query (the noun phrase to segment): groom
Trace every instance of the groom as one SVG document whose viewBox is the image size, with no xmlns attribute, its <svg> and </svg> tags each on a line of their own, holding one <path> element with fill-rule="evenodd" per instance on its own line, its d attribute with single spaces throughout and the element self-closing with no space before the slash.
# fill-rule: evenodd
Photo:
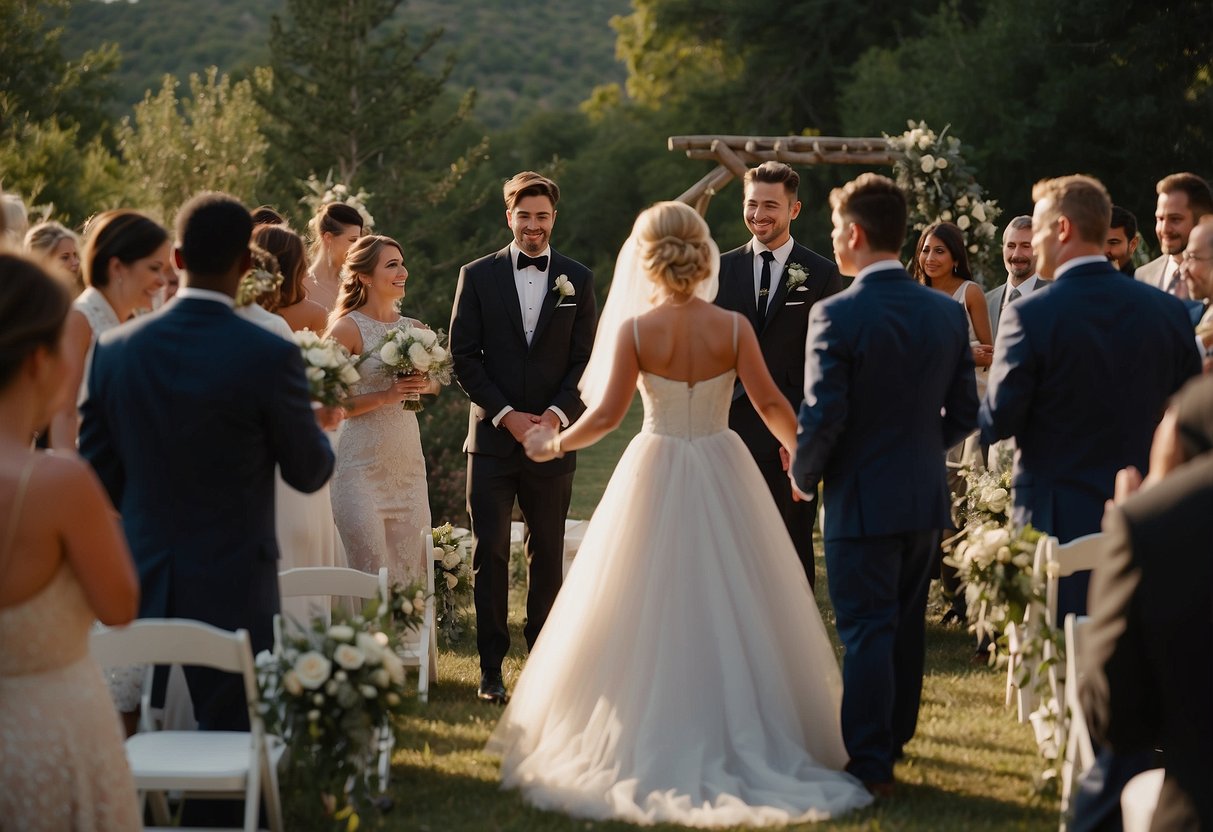
<svg viewBox="0 0 1213 832">
<path fill-rule="evenodd" d="M 804 402 L 801 408 L 799 442 L 790 474 L 801 499 L 812 499 L 819 481 L 824 481 L 824 545 L 829 591 L 845 653 L 843 667 L 842 734 L 850 759 L 846 768 L 880 798 L 893 794 L 893 764 L 915 731 L 921 693 L 925 642 L 924 619 L 931 563 L 937 551 L 940 531 L 950 524 L 944 453 L 974 430 L 977 411 L 974 371 L 964 310 L 948 297 L 915 283 L 897 260 L 906 232 L 907 209 L 904 196 L 892 180 L 869 172 L 831 193 L 833 244 L 840 270 L 857 276 L 849 289 L 814 305 L 809 317 Z"/>
<path fill-rule="evenodd" d="M 485 701 L 504 703 L 507 697 L 500 667 L 511 643 L 507 626 L 511 513 L 516 499 L 528 529 L 524 543 L 529 569 L 525 639 L 532 648 L 562 583 L 564 524 L 570 502 L 576 455 L 537 464 L 526 457 L 520 442 L 536 423 L 564 429 L 585 411 L 577 387 L 591 351 L 595 333 L 596 307 L 591 270 L 549 247 L 560 193 L 555 182 L 529 170 L 516 175 L 504 185 L 505 214 L 515 239 L 507 247 L 464 266 L 459 275 L 450 330 L 450 342 L 457 379 L 472 402 L 465 450 L 468 454 L 467 497 L 473 535 L 474 595 L 481 674 L 478 696 Z"/>
</svg>

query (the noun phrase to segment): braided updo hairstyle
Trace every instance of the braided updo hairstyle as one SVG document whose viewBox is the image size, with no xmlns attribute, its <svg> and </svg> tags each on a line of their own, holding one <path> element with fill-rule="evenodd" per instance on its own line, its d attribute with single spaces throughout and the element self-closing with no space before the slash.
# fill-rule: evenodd
<svg viewBox="0 0 1213 832">
<path fill-rule="evenodd" d="M 661 293 L 677 296 L 689 295 L 699 283 L 710 275 L 713 255 L 709 229 L 705 221 L 695 210 L 685 203 L 668 201 L 657 203 L 643 212 L 636 226 L 639 261 L 642 268 Z"/>
</svg>

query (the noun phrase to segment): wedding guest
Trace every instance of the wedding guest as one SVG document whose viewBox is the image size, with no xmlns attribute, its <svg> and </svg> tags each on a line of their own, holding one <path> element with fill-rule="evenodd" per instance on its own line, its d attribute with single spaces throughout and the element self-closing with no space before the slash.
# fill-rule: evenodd
<svg viewBox="0 0 1213 832">
<path fill-rule="evenodd" d="M 324 205 L 308 224 L 308 228 L 311 245 L 309 252 L 310 267 L 307 282 L 307 293 L 310 298 L 330 312 L 336 308 L 342 278 L 341 271 L 349 248 L 363 235 L 363 219 L 358 210 L 344 203 L 335 202 Z"/>
<path fill-rule="evenodd" d="M 0 645 L 0 826 L 16 830 L 137 830 L 143 827 L 119 724 L 97 665 L 88 654 L 88 637 L 95 618 L 109 625 L 125 625 L 134 617 L 138 602 L 138 585 L 127 547 L 106 496 L 92 470 L 75 456 L 30 451 L 30 438 L 66 395 L 66 360 L 59 345 L 70 302 L 63 287 L 31 262 L 13 254 L 0 254 Z"/>
<path fill-rule="evenodd" d="M 1187 312 L 1178 300 L 1135 281 L 1124 280 L 1103 254 L 1112 205 L 1101 182 L 1086 176 L 1070 176 L 1039 181 L 1034 188 L 1033 245 L 1041 277 L 1056 280 L 1046 292 L 1033 293 L 1003 310 L 989 385 L 979 416 L 983 440 L 988 444 L 1014 436 L 1018 447 L 1014 470 L 1014 521 L 1058 537 L 1062 543 L 1099 530 L 1105 501 L 1112 496 L 1116 472 L 1126 466 L 1146 467 L 1151 438 L 1169 396 L 1201 368 Z M 1057 617 L 1085 611 L 1089 571 L 1061 579 Z"/>
<path fill-rule="evenodd" d="M 792 407 L 797 408 L 803 397 L 804 353 L 808 316 L 813 303 L 842 290 L 842 279 L 833 261 L 792 240 L 790 225 L 802 209 L 798 194 L 800 177 L 790 166 L 780 162 L 768 162 L 747 171 L 744 178 L 743 217 L 753 236 L 745 245 L 721 255 L 717 306 L 742 313 L 755 329 L 766 365 Z M 730 428 L 739 434 L 758 464 L 798 554 L 811 587 L 815 582 L 813 527 L 816 514 L 813 505 L 793 501 L 786 475 L 787 463 L 780 444 L 762 420 L 739 382 L 730 409 Z"/>
<path fill-rule="evenodd" d="M 342 284 L 327 332 L 352 353 L 368 355 L 359 368 L 361 378 L 351 389 L 352 397 L 346 406 L 347 420 L 338 446 L 336 466 L 331 487 L 333 516 L 351 568 L 373 573 L 386 566 L 391 581 L 406 586 L 425 578 L 429 548 L 422 550 L 420 533 L 432 528 L 425 465 L 416 413 L 401 407 L 410 396 L 438 393 L 438 384 L 417 373 L 400 376 L 382 360 L 378 350 L 384 337 L 396 327 L 421 322 L 402 317 L 397 309 L 409 277 L 400 244 L 389 237 L 374 235 L 359 239 L 348 251 L 342 271 Z"/>
<path fill-rule="evenodd" d="M 284 225 L 286 222 L 285 218 L 275 209 L 271 206 L 267 205 L 263 205 L 254 209 L 251 213 L 255 227 L 266 225 Z"/>
<path fill-rule="evenodd" d="M 1195 332 L 1196 345 L 1207 368 L 1213 360 L 1213 274 L 1213 215 L 1206 215 L 1192 230 L 1181 259 L 1180 273 L 1185 282 L 1189 298 L 1201 304 L 1200 313 Z"/>
<path fill-rule="evenodd" d="M 1163 254 L 1134 271 L 1136 279 L 1182 299 L 1187 299 L 1187 288 L 1179 274 L 1180 258 L 1187 245 L 1190 232 L 1202 216 L 1213 213 L 1213 191 L 1204 179 L 1192 173 L 1174 173 L 1157 182 L 1158 201 L 1155 216 L 1155 230 Z"/>
<path fill-rule="evenodd" d="M 117 210 L 101 213 L 90 222 L 86 235 L 82 268 L 86 288 L 74 302 L 67 321 L 64 339 L 65 357 L 68 363 L 70 397 L 64 402 L 51 423 L 50 442 L 52 449 L 72 449 L 76 447 L 80 407 L 89 395 L 88 383 L 94 346 L 102 333 L 129 320 L 138 309 L 149 309 L 156 305 L 170 269 L 171 246 L 167 231 L 148 217 L 132 210 Z"/>
<path fill-rule="evenodd" d="M 19 249 L 29 226 L 28 217 L 24 203 L 16 194 L 6 193 L 0 193 L 0 214 L 3 218 L 3 224 L 4 238 L 9 248 Z"/>
<path fill-rule="evenodd" d="M 1003 284 L 985 293 L 989 315 L 991 337 L 996 339 L 1002 311 L 1005 307 L 1045 285 L 1036 273 L 1036 258 L 1032 248 L 1031 216 L 1022 215 L 1014 218 L 1007 224 L 1003 234 L 1003 260 L 1007 273 L 1007 279 Z"/>
<path fill-rule="evenodd" d="M 980 287 L 972 278 L 963 232 L 960 228 L 949 222 L 939 222 L 925 229 L 919 239 L 915 257 L 911 264 L 910 273 L 920 283 L 950 296 L 964 307 L 969 326 L 970 341 L 975 365 L 979 368 L 978 375 L 979 395 L 984 387 L 984 369 L 992 362 L 992 339 L 985 296 Z"/>
<path fill-rule="evenodd" d="M 33 226 L 25 235 L 24 244 L 26 250 L 45 261 L 52 266 L 51 273 L 63 277 L 73 297 L 80 295 L 85 287 L 82 274 L 79 250 L 79 241 L 76 234 L 58 222 L 48 221 Z"/>
<path fill-rule="evenodd" d="M 1129 210 L 1113 204 L 1109 230 L 1105 242 L 1105 254 L 1118 270 L 1130 277 L 1134 276 L 1133 256 L 1140 242 L 1136 217 Z"/>
<path fill-rule="evenodd" d="M 293 331 L 308 329 L 321 334 L 327 327 L 328 310 L 308 298 L 306 288 L 307 264 L 303 240 L 300 236 L 282 224 L 265 224 L 254 227 L 252 241 L 275 257 L 283 280 L 280 287 L 275 312 L 286 320 Z"/>
</svg>

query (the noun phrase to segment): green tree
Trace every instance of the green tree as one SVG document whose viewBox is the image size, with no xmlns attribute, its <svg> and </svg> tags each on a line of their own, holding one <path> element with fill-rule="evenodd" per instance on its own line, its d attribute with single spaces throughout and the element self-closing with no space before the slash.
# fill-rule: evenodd
<svg viewBox="0 0 1213 832">
<path fill-rule="evenodd" d="M 154 95 L 149 91 L 135 109 L 133 117 L 124 118 L 118 132 L 118 141 L 126 167 L 125 191 L 134 204 L 169 223 L 181 204 L 201 190 L 222 190 L 255 205 L 264 171 L 268 142 L 260 132 L 265 116 L 254 100 L 253 85 L 249 80 L 235 82 L 212 66 L 204 77 L 192 73 L 189 78 L 189 97 L 178 98 L 179 80 L 165 75 L 160 91 Z M 267 71 L 257 73 L 264 82 Z"/>
</svg>

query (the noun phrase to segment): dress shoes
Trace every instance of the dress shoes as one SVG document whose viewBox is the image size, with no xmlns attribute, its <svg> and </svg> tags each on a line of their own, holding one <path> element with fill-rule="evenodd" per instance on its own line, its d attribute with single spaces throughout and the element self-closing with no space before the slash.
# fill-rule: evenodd
<svg viewBox="0 0 1213 832">
<path fill-rule="evenodd" d="M 500 671 L 482 671 L 477 697 L 481 700 L 502 705 L 508 703 L 508 697 Z"/>
</svg>

